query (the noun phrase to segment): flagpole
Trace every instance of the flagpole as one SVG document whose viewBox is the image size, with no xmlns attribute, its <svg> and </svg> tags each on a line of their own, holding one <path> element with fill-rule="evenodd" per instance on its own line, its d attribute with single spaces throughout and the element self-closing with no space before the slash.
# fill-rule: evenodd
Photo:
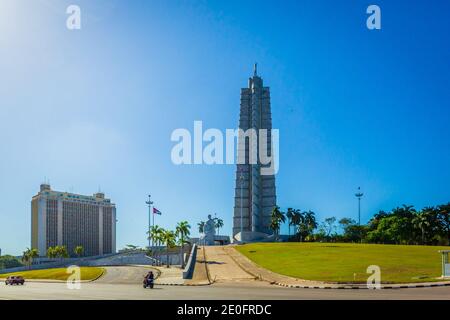
<svg viewBox="0 0 450 320">
<path fill-rule="evenodd" d="M 151 216 L 152 214 L 151 209 L 151 205 L 154 203 L 151 200 L 151 195 L 148 195 L 149 200 L 145 203 L 148 204 L 149 210 L 148 230 L 150 233 L 151 229 Z M 149 249 L 153 246 L 153 242 L 149 232 Z"/>
</svg>

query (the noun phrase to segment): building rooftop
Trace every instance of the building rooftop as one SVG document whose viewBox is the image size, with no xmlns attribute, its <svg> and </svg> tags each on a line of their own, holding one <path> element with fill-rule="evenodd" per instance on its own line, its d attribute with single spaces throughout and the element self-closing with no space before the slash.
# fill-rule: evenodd
<svg viewBox="0 0 450 320">
<path fill-rule="evenodd" d="M 41 184 L 39 193 L 32 198 L 42 196 L 46 196 L 58 198 L 65 200 L 84 203 L 99 204 L 101 203 L 114 206 L 110 199 L 105 198 L 105 194 L 101 192 L 98 192 L 90 196 L 66 192 L 52 190 L 50 184 Z"/>
</svg>

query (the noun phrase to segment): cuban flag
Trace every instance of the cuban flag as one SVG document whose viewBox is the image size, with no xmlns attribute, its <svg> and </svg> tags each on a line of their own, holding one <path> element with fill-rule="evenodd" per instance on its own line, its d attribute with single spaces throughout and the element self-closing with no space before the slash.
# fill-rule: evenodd
<svg viewBox="0 0 450 320">
<path fill-rule="evenodd" d="M 162 214 L 157 208 L 153 207 L 153 214 L 162 215 Z"/>
</svg>

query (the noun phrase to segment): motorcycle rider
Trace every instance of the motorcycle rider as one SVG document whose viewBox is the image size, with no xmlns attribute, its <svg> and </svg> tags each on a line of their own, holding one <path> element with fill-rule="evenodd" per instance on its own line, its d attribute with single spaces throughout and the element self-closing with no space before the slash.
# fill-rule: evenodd
<svg viewBox="0 0 450 320">
<path fill-rule="evenodd" d="M 147 275 L 145 276 L 145 280 L 147 284 L 151 284 L 149 283 L 152 282 L 154 279 L 154 275 L 152 271 L 149 271 Z"/>
</svg>

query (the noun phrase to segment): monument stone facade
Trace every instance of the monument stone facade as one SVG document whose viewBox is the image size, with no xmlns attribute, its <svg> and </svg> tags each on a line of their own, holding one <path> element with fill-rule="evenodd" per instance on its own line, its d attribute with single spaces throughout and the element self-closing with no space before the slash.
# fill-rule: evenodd
<svg viewBox="0 0 450 320">
<path fill-rule="evenodd" d="M 275 175 L 261 175 L 261 168 L 263 166 L 260 162 L 259 151 L 260 153 L 260 139 L 257 139 L 256 143 L 245 137 L 238 137 L 238 154 L 245 150 L 245 164 L 237 164 L 235 187 L 235 193 L 233 225 L 233 239 L 240 241 L 256 241 L 261 240 L 273 233 L 270 228 L 271 218 L 271 213 L 276 203 L 276 196 Z M 245 131 L 254 128 L 258 133 L 260 129 L 267 129 L 267 149 L 270 155 L 272 148 L 271 142 L 272 119 L 271 115 L 270 88 L 263 85 L 263 79 L 257 75 L 257 66 L 255 63 L 254 74 L 248 81 L 248 88 L 241 88 L 239 128 Z M 250 145 L 257 150 L 257 162 L 252 164 L 249 160 Z"/>
</svg>

